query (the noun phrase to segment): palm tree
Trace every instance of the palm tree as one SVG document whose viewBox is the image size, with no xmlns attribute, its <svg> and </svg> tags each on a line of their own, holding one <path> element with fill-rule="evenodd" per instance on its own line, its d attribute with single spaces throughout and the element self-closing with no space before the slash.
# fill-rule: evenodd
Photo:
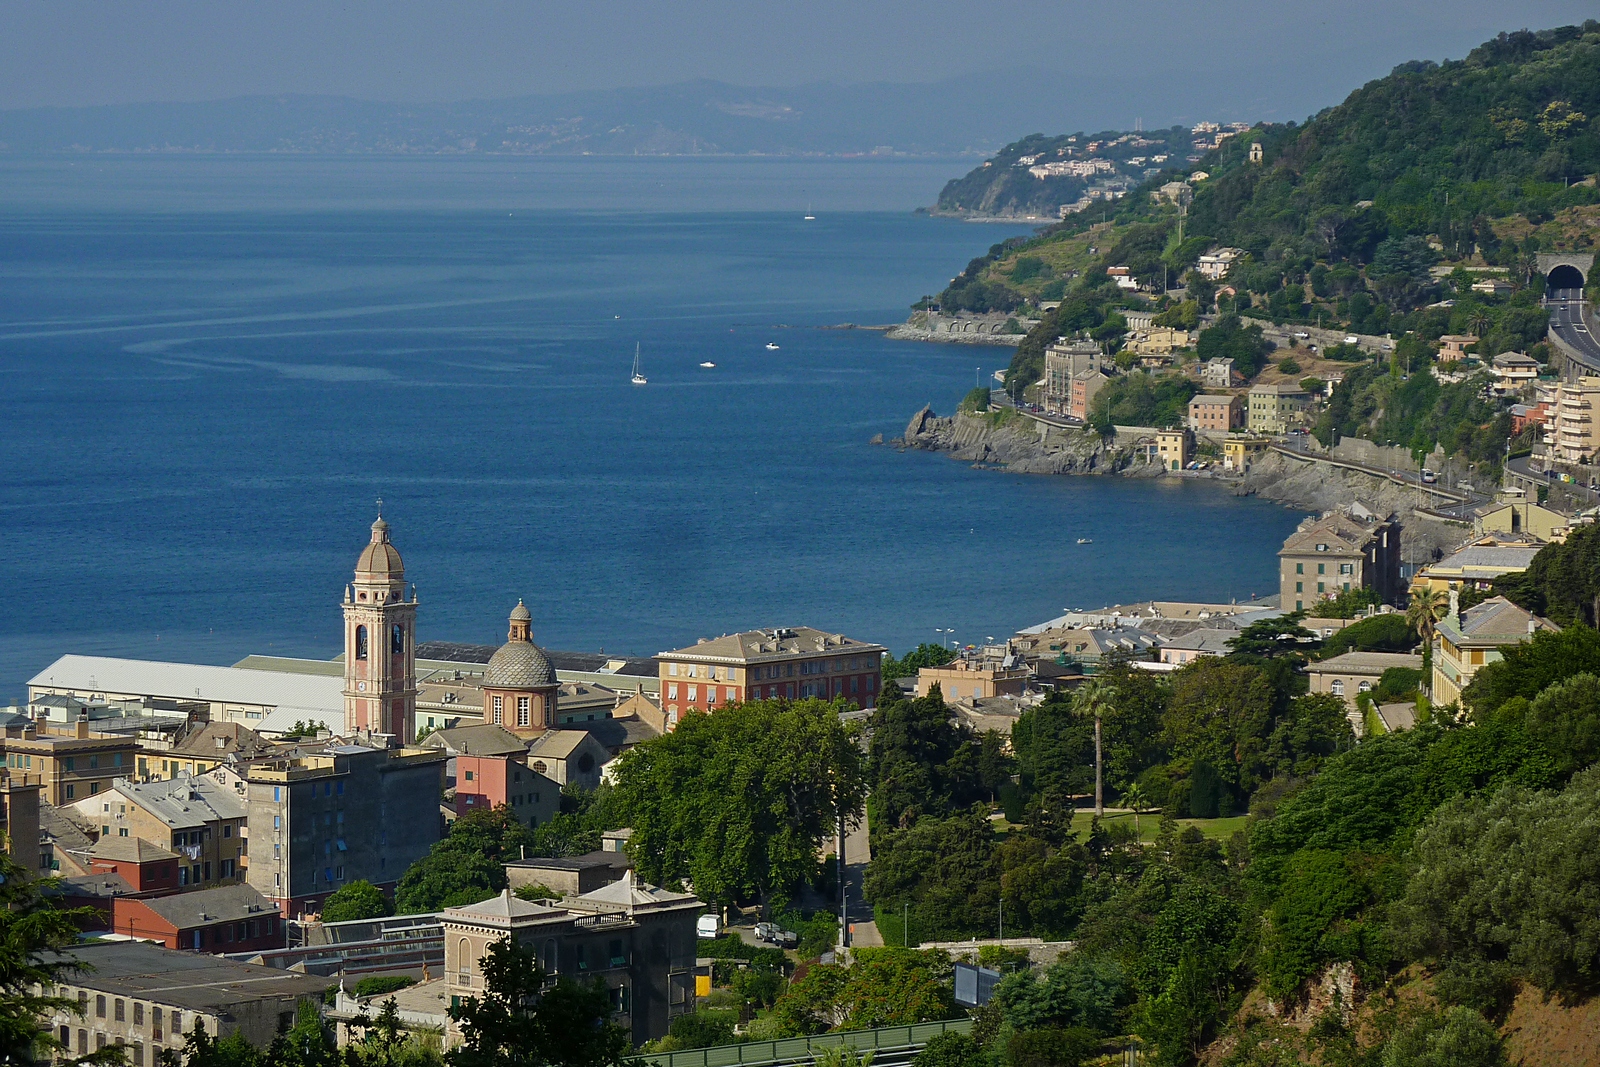
<svg viewBox="0 0 1600 1067">
<path fill-rule="evenodd" d="M 1431 585 L 1413 591 L 1406 615 L 1406 622 L 1422 639 L 1424 660 L 1424 687 L 1430 682 L 1428 671 L 1431 666 L 1432 643 L 1436 630 L 1436 624 L 1448 609 L 1448 601 Z"/>
<path fill-rule="evenodd" d="M 1104 714 L 1115 710 L 1113 702 L 1117 694 L 1116 688 L 1100 680 L 1090 680 L 1078 688 L 1074 696 L 1074 710 L 1081 715 L 1093 715 L 1095 723 L 1095 815 L 1104 816 L 1103 793 L 1102 723 Z"/>
<path fill-rule="evenodd" d="M 1469 327 L 1477 337 L 1482 338 L 1492 324 L 1492 320 L 1485 309 L 1480 307 L 1473 311 L 1468 320 Z"/>
<path fill-rule="evenodd" d="M 1136 839 L 1142 842 L 1142 837 L 1140 833 L 1140 814 L 1149 807 L 1148 798 L 1140 785 L 1136 781 L 1123 792 L 1123 803 L 1133 809 L 1135 821 Z"/>
</svg>

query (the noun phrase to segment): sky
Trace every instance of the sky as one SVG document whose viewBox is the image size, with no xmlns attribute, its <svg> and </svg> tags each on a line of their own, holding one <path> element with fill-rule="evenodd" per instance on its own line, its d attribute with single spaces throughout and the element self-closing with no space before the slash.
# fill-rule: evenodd
<svg viewBox="0 0 1600 1067">
<path fill-rule="evenodd" d="M 1560 0 L 1229 0 L 1146 0 L 1136 5 L 1090 0 L 546 0 L 517 3 L 504 0 L 204 0 L 0 0 L 0 109 L 216 99 L 245 95 L 307 93 L 390 101 L 444 101 L 665 84 L 703 77 L 752 86 L 936 81 L 1020 66 L 1037 68 L 1046 91 L 1066 77 L 1124 82 L 1144 107 L 1186 114 L 1182 94 L 1224 99 L 1260 118 L 1302 117 L 1410 58 L 1455 58 L 1499 31 L 1577 23 L 1598 13 L 1593 4 Z"/>
</svg>

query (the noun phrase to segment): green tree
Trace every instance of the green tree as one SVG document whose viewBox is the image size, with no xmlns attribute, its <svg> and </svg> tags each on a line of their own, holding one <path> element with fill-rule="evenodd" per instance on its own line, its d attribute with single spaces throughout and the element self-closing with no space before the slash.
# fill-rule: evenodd
<svg viewBox="0 0 1600 1067">
<path fill-rule="evenodd" d="M 54 883 L 33 878 L 34 873 L 14 862 L 9 854 L 0 852 L 0 1053 L 11 1063 L 30 1063 L 57 1053 L 72 1063 L 122 1063 L 122 1050 L 109 1047 L 71 1060 L 70 1051 L 39 1020 L 58 1011 L 79 1012 L 77 1001 L 43 992 L 72 971 L 75 961 L 61 954 L 77 942 L 80 927 L 99 920 L 93 909 L 56 909 L 42 892 L 54 888 Z"/>
<path fill-rule="evenodd" d="M 811 967 L 779 997 L 772 1011 L 788 1032 L 798 1034 L 818 1033 L 837 1027 L 856 1029 L 900 1025 L 957 1017 L 950 960 L 944 953 L 885 948 L 857 948 L 849 965 L 821 964 Z"/>
<path fill-rule="evenodd" d="M 1237 315 L 1230 313 L 1221 317 L 1210 327 L 1201 331 L 1198 338 L 1196 351 L 1200 360 L 1207 361 L 1216 358 L 1233 358 L 1235 368 L 1247 378 L 1254 377 L 1263 367 L 1273 345 L 1263 338 L 1262 327 L 1254 324 L 1245 326 Z"/>
<path fill-rule="evenodd" d="M 629 749 L 618 761 L 615 787 L 619 806 L 634 831 L 629 848 L 641 877 L 659 884 L 689 879 L 702 899 L 722 905 L 749 900 L 784 903 L 815 875 L 822 841 L 836 833 L 840 817 L 852 817 L 860 810 L 864 792 L 863 762 L 854 730 L 839 719 L 840 706 L 817 700 L 772 700 L 730 705 L 710 714 L 687 714 L 672 732 Z"/>
<path fill-rule="evenodd" d="M 1407 617 L 1396 612 L 1376 615 L 1343 627 L 1324 640 L 1319 658 L 1327 659 L 1350 651 L 1370 651 L 1401 652 L 1411 650 L 1417 643 L 1417 637 Z"/>
<path fill-rule="evenodd" d="M 915 677 L 920 669 L 925 666 L 938 666 L 953 661 L 956 652 L 941 644 L 922 643 L 898 660 L 891 656 L 885 658 L 882 669 L 883 681 L 908 677 Z"/>
<path fill-rule="evenodd" d="M 551 983 L 538 965 L 533 951 L 508 938 L 492 944 L 483 960 L 484 995 L 470 997 L 449 1009 L 463 1036 L 463 1043 L 445 1054 L 448 1067 L 613 1067 L 631 1050 L 627 1033 L 611 1021 L 613 1007 L 609 991 L 599 979 L 584 985 L 564 976 Z"/>
<path fill-rule="evenodd" d="M 401 878 L 396 891 L 396 911 L 401 914 L 425 912 L 482 901 L 506 888 L 504 862 L 521 857 L 523 849 L 533 844 L 533 836 L 508 805 L 472 812 L 455 820 L 448 836 L 433 845 L 428 854 L 408 868 Z"/>
<path fill-rule="evenodd" d="M 343 886 L 327 897 L 322 908 L 322 922 L 335 922 L 377 918 L 392 915 L 393 908 L 387 897 L 373 884 L 365 880 L 356 880 Z"/>
<path fill-rule="evenodd" d="M 1103 718 L 1109 713 L 1114 713 L 1117 694 L 1114 686 L 1101 679 L 1093 679 L 1081 685 L 1074 695 L 1074 710 L 1080 715 L 1094 720 L 1095 775 L 1095 815 L 1100 818 L 1104 815 L 1103 792 Z"/>
<path fill-rule="evenodd" d="M 1383 1045 L 1381 1067 L 1505 1067 L 1508 1061 L 1500 1038 L 1494 1027 L 1477 1012 L 1466 1007 L 1452 1007 L 1423 1017 L 1401 1028 Z"/>
<path fill-rule="evenodd" d="M 1510 699 L 1518 696 L 1531 700 L 1548 687 L 1580 673 L 1600 674 L 1600 634 L 1586 626 L 1575 625 L 1559 632 L 1540 631 L 1527 643 L 1505 646 L 1502 650 L 1502 659 L 1479 670 L 1463 693 L 1463 702 L 1476 711 L 1486 714 L 1494 711 Z"/>
</svg>

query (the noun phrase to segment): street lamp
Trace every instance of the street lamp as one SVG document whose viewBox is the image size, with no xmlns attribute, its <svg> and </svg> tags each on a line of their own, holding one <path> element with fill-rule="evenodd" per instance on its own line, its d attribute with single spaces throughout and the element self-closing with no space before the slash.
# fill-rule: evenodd
<svg viewBox="0 0 1600 1067">
<path fill-rule="evenodd" d="M 953 628 L 935 628 L 935 632 L 946 635 L 951 635 L 955 632 Z M 948 648 L 948 642 L 951 638 L 941 637 L 941 647 Z"/>
</svg>

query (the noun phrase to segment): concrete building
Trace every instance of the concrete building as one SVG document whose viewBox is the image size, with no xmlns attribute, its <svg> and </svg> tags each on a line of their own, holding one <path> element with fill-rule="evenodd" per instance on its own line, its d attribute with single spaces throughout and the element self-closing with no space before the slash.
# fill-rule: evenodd
<svg viewBox="0 0 1600 1067">
<path fill-rule="evenodd" d="M 1127 350 L 1139 355 L 1169 355 L 1191 347 L 1196 337 L 1188 331 L 1180 328 L 1153 326 L 1147 329 L 1135 331 L 1130 334 Z"/>
<path fill-rule="evenodd" d="M 1303 416 L 1311 402 L 1311 395 L 1298 385 L 1282 384 L 1252 386 L 1248 394 L 1246 426 L 1251 432 L 1269 434 L 1283 434 L 1304 421 Z"/>
<path fill-rule="evenodd" d="M 1444 335 L 1439 339 L 1440 349 L 1438 355 L 1438 361 L 1442 363 L 1459 361 L 1467 356 L 1466 349 L 1478 342 L 1479 338 L 1474 335 Z"/>
<path fill-rule="evenodd" d="M 168 949 L 227 954 L 282 948 L 285 944 L 286 926 L 275 906 L 249 885 L 233 885 L 189 893 L 145 898 L 122 896 L 112 900 L 112 931 L 117 934 L 157 941 Z"/>
<path fill-rule="evenodd" d="M 1240 630 L 1233 628 L 1200 628 L 1178 637 L 1164 640 L 1159 649 L 1159 662 L 1164 664 L 1183 665 L 1200 658 L 1227 656 L 1230 651 L 1229 642 L 1239 636 Z"/>
<path fill-rule="evenodd" d="M 668 721 L 675 724 L 680 716 L 694 710 L 708 711 L 718 705 L 757 699 L 844 699 L 864 708 L 874 707 L 881 684 L 881 662 L 887 648 L 805 626 L 744 632 L 700 641 L 696 645 L 656 655 Z"/>
<path fill-rule="evenodd" d="M 252 763 L 244 772 L 248 794 L 247 881 L 289 917 L 316 911 L 329 893 L 350 882 L 363 879 L 387 890 L 441 838 L 439 806 L 447 757 L 442 750 L 421 748 L 383 749 L 338 743 L 298 748 L 293 754 Z"/>
<path fill-rule="evenodd" d="M 1163 469 L 1171 471 L 1183 470 L 1192 459 L 1192 434 L 1186 429 L 1163 430 L 1157 433 L 1157 455 Z"/>
<path fill-rule="evenodd" d="M 539 774 L 547 776 L 563 787 L 570 784 L 592 789 L 599 785 L 603 766 L 613 758 L 605 746 L 589 732 L 583 729 L 552 730 L 528 746 L 527 755 L 529 766 Z"/>
<path fill-rule="evenodd" d="M 1459 609 L 1457 592 L 1451 590 L 1449 615 L 1437 624 L 1434 654 L 1432 658 L 1431 701 L 1436 707 L 1459 704 L 1461 693 L 1484 665 L 1502 660 L 1504 647 L 1529 641 L 1540 631 L 1554 632 L 1560 630 L 1555 624 L 1524 610 L 1503 597 L 1494 597 L 1464 611 Z"/>
<path fill-rule="evenodd" d="M 626 852 L 602 850 L 577 856 L 553 858 L 533 858 L 508 862 L 505 866 L 509 886 L 513 891 L 532 886 L 543 886 L 564 898 L 579 896 L 620 880 L 633 866 Z"/>
<path fill-rule="evenodd" d="M 1380 518 L 1356 504 L 1348 509 L 1326 513 L 1319 518 L 1308 518 L 1286 540 L 1280 552 L 1280 603 L 1285 610 L 1303 610 L 1318 601 L 1355 588 L 1372 588 L 1385 603 L 1395 603 L 1403 592 L 1400 576 L 1401 525 L 1391 518 Z"/>
<path fill-rule="evenodd" d="M 1200 366 L 1201 383 L 1205 388 L 1226 389 L 1242 383 L 1242 375 L 1238 375 L 1234 368 L 1234 359 L 1217 357 L 1210 359 Z"/>
<path fill-rule="evenodd" d="M 1517 352 L 1506 352 L 1493 357 L 1491 364 L 1491 372 L 1497 380 L 1496 387 L 1498 391 L 1507 394 L 1519 392 L 1524 386 L 1537 381 L 1541 368 L 1539 362 L 1526 354 Z"/>
<path fill-rule="evenodd" d="M 1225 470 L 1242 472 L 1248 470 L 1256 457 L 1267 449 L 1269 442 L 1263 438 L 1241 437 L 1230 437 L 1223 442 L 1224 461 L 1223 465 Z"/>
<path fill-rule="evenodd" d="M 919 668 L 915 691 L 917 697 L 925 697 L 936 684 L 946 701 L 951 702 L 961 699 L 983 699 L 1001 696 L 1020 696 L 1027 690 L 1032 674 L 1020 655 L 1010 654 L 1002 658 L 960 657 L 946 664 Z"/>
<path fill-rule="evenodd" d="M 41 800 L 42 786 L 36 776 L 8 771 L 0 782 L 0 838 L 6 852 L 18 864 L 35 875 L 49 875 L 51 858 L 45 845 L 41 827 Z"/>
<path fill-rule="evenodd" d="M 446 982 L 452 1002 L 483 994 L 482 961 L 491 945 L 510 936 L 533 950 L 547 975 L 599 979 L 610 990 L 615 1022 L 624 1027 L 635 1045 L 664 1036 L 673 1018 L 695 1010 L 694 974 L 698 943 L 694 924 L 705 906 L 691 895 L 667 892 L 636 881 L 630 870 L 620 880 L 550 906 L 519 900 L 508 889 L 499 896 L 477 904 L 445 910 L 441 917 L 446 951 Z M 459 1043 L 461 1036 L 453 1021 L 446 1028 L 446 1047 Z"/>
<path fill-rule="evenodd" d="M 1307 668 L 1310 692 L 1317 694 L 1329 694 L 1341 697 L 1349 709 L 1355 710 L 1357 696 L 1375 689 L 1385 670 L 1400 668 L 1421 671 L 1424 661 L 1420 654 L 1357 651 L 1343 654 L 1330 659 L 1309 664 Z"/>
<path fill-rule="evenodd" d="M 142 839 L 182 857 L 176 885 L 184 889 L 237 883 L 243 878 L 244 831 L 248 808 L 234 792 L 204 777 L 184 777 L 165 781 L 140 783 L 118 778 L 109 790 L 79 802 L 73 807 L 83 822 L 98 829 L 100 838 Z"/>
<path fill-rule="evenodd" d="M 64 655 L 28 681 L 30 701 L 43 694 L 61 694 L 102 701 L 158 699 L 206 705 L 206 717 L 213 722 L 239 722 L 261 733 L 281 734 L 298 721 L 311 721 L 339 731 L 344 723 L 342 684 L 338 677 L 291 672 L 74 655 Z"/>
<path fill-rule="evenodd" d="M 92 797 L 109 788 L 117 778 L 134 773 L 137 741 L 124 735 L 103 735 L 91 733 L 87 719 L 79 719 L 71 736 L 58 736 L 40 733 L 32 727 L 24 727 L 20 735 L 1 738 L 7 769 L 14 774 L 19 773 L 43 786 L 42 801 L 59 807 L 74 804 L 81 798 Z"/>
<path fill-rule="evenodd" d="M 1046 411 L 1058 414 L 1068 414 L 1071 402 L 1073 380 L 1083 376 L 1098 375 L 1103 378 L 1103 355 L 1098 344 L 1084 341 L 1067 341 L 1063 339 L 1046 347 L 1044 359 L 1044 370 L 1040 400 Z"/>
<path fill-rule="evenodd" d="M 1453 588 L 1491 589 L 1494 578 L 1504 575 L 1525 572 L 1543 546 L 1544 542 L 1529 534 L 1506 534 L 1490 533 L 1475 538 L 1448 556 L 1426 566 L 1414 576 L 1410 586 L 1413 591 L 1430 589 L 1443 597 Z"/>
<path fill-rule="evenodd" d="M 60 1009 L 45 1020 L 70 1055 L 82 1056 L 112 1044 L 125 1046 L 130 1067 L 157 1067 L 159 1053 L 169 1050 L 176 1055 L 183 1047 L 186 1035 L 198 1024 L 214 1039 L 237 1033 L 261 1049 L 291 1027 L 302 1002 L 321 1008 L 322 997 L 330 979 L 232 961 L 216 956 L 174 951 L 143 941 L 108 941 L 71 947 L 66 953 L 83 966 L 67 973 L 49 992 L 78 1003 L 78 1013 Z"/>
<path fill-rule="evenodd" d="M 1556 395 L 1551 422 L 1546 424 L 1545 440 L 1552 458 L 1562 462 L 1575 464 L 1590 461 L 1600 450 L 1600 377 L 1582 376 L 1575 383 L 1561 382 L 1556 387 Z"/>
<path fill-rule="evenodd" d="M 1245 414 L 1243 398 L 1236 394 L 1198 394 L 1190 400 L 1188 410 L 1188 425 L 1190 430 L 1226 433 L 1243 427 Z"/>
<path fill-rule="evenodd" d="M 1479 508 L 1474 515 L 1474 531 L 1478 536 L 1495 535 L 1529 535 L 1545 542 L 1563 539 L 1575 521 L 1574 517 L 1530 500 L 1524 490 L 1518 488 L 1502 489 L 1494 501 Z"/>
<path fill-rule="evenodd" d="M 1219 280 L 1225 276 L 1236 261 L 1245 254 L 1243 249 L 1228 247 L 1222 247 L 1203 254 L 1199 258 L 1196 268 L 1201 275 L 1213 281 Z"/>
<path fill-rule="evenodd" d="M 117 875 L 126 881 L 136 893 L 153 895 L 179 892 L 180 867 L 188 880 L 187 860 L 169 849 L 142 838 L 103 835 L 80 853 L 89 872 L 101 875 Z"/>
<path fill-rule="evenodd" d="M 172 748 L 166 751 L 140 757 L 140 777 L 176 778 L 180 775 L 203 775 L 209 770 L 230 760 L 249 760 L 269 755 L 275 751 L 276 746 L 239 722 L 217 722 L 201 724 L 176 741 Z"/>
</svg>

